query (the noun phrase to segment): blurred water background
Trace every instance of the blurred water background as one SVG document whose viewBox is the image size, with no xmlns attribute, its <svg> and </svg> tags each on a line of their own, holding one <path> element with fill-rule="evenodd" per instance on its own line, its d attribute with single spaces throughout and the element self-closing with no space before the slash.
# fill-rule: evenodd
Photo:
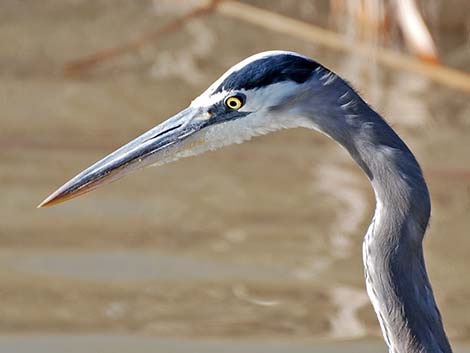
<svg viewBox="0 0 470 353">
<path fill-rule="evenodd" d="M 470 348 L 470 236 L 470 95 L 411 72 L 387 69 L 370 58 L 339 52 L 217 14 L 198 18 L 160 40 L 75 77 L 65 76 L 62 70 L 66 62 L 107 47 L 114 46 L 164 24 L 196 5 L 196 1 L 53 0 L 35 1 L 3 0 L 0 5 L 0 132 L 0 352 L 386 352 L 379 327 L 364 288 L 361 243 L 374 209 L 373 196 L 367 180 L 344 151 L 325 137 L 305 130 L 284 131 L 166 166 L 148 169 L 90 194 L 54 208 L 37 210 L 35 206 L 51 191 L 112 150 L 183 108 L 231 65 L 256 52 L 273 49 L 292 50 L 313 57 L 351 82 L 376 109 L 392 124 L 416 154 L 428 180 L 433 203 L 432 221 L 424 245 L 428 269 L 449 337 L 460 353 Z M 469 6 L 468 0 L 434 0 L 420 3 L 444 65 L 465 71 L 470 71 Z M 331 15 L 328 1 L 258 1 L 246 2 L 343 33 L 353 41 L 360 36 L 354 26 Z M 400 51 L 400 37 L 393 33 L 391 47 Z"/>
</svg>

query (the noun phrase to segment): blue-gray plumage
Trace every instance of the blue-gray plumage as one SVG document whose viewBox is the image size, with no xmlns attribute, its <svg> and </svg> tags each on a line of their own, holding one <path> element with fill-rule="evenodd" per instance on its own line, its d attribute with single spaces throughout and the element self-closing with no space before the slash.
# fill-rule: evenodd
<svg viewBox="0 0 470 353">
<path fill-rule="evenodd" d="M 450 353 L 451 349 L 444 330 L 426 271 L 423 255 L 422 242 L 430 214 L 430 198 L 421 170 L 414 156 L 405 144 L 383 119 L 341 78 L 313 60 L 291 52 L 275 51 L 257 54 L 234 66 L 198 97 L 186 109 L 127 144 L 79 174 L 46 199 L 40 206 L 51 205 L 81 194 L 150 164 L 160 164 L 234 143 L 240 143 L 254 136 L 283 128 L 304 127 L 320 131 L 335 140 L 347 150 L 370 179 L 376 198 L 376 211 L 363 243 L 363 254 L 367 290 L 378 318 L 386 342 L 391 353 Z"/>
</svg>

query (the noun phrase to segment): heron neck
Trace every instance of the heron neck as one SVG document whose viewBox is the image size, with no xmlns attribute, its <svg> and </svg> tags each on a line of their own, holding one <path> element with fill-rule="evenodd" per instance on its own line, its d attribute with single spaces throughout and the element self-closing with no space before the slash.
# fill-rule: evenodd
<svg viewBox="0 0 470 353">
<path fill-rule="evenodd" d="M 367 291 L 375 310 L 385 339 L 391 353 L 426 353 L 430 352 L 449 353 L 451 349 L 445 333 L 426 270 L 423 253 L 422 242 L 429 219 L 430 203 L 428 191 L 417 162 L 409 150 L 398 150 L 386 145 L 370 145 L 357 150 L 371 174 L 371 180 L 376 198 L 376 208 L 372 222 L 363 241 L 363 258 Z M 370 161 L 373 152 L 374 163 Z"/>
<path fill-rule="evenodd" d="M 446 337 L 427 274 L 423 256 L 422 241 L 430 215 L 430 200 L 428 190 L 420 168 L 414 156 L 405 144 L 386 122 L 355 93 L 349 93 L 353 103 L 341 108 L 344 129 L 329 129 L 325 132 L 341 143 L 365 172 L 371 181 L 376 197 L 376 211 L 363 243 L 363 253 L 367 291 L 378 317 L 384 337 L 391 353 L 451 352 L 451 348 Z"/>
</svg>

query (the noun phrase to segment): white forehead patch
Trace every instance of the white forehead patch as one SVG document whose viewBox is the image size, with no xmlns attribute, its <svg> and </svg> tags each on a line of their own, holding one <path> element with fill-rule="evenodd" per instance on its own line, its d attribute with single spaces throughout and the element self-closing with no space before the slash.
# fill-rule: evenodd
<svg viewBox="0 0 470 353">
<path fill-rule="evenodd" d="M 249 57 L 243 60 L 237 64 L 232 67 L 227 71 L 218 79 L 205 91 L 191 102 L 191 107 L 199 107 L 210 106 L 224 98 L 229 92 L 224 91 L 213 94 L 213 93 L 222 83 L 225 79 L 233 73 L 238 71 L 247 65 L 257 60 L 271 56 L 286 54 L 300 57 L 308 59 L 308 58 L 293 52 L 278 50 L 274 50 L 272 51 L 267 51 L 256 54 Z"/>
<path fill-rule="evenodd" d="M 228 92 L 226 91 L 222 91 L 212 95 L 206 91 L 205 92 L 191 102 L 191 107 L 206 107 L 211 106 L 222 100 L 227 96 Z"/>
</svg>

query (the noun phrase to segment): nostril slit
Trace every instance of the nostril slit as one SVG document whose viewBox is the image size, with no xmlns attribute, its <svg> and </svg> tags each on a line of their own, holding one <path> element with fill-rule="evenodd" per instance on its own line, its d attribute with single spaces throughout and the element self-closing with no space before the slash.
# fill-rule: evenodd
<svg viewBox="0 0 470 353">
<path fill-rule="evenodd" d="M 156 138 L 167 133 L 177 129 L 183 125 L 181 124 L 172 127 L 160 132 L 157 134 L 147 139 L 146 141 L 148 141 Z"/>
</svg>

